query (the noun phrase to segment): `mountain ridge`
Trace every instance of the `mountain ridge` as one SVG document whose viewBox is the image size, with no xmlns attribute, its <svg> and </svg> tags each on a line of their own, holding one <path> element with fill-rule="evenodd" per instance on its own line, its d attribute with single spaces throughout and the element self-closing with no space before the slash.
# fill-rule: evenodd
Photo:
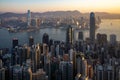
<svg viewBox="0 0 120 80">
<path fill-rule="evenodd" d="M 38 16 L 43 17 L 41 16 L 52 17 L 69 17 L 73 16 L 80 17 L 85 17 L 89 18 L 89 13 L 82 13 L 79 11 L 75 10 L 73 11 L 54 11 L 40 12 L 31 12 L 32 16 Z M 120 19 L 120 14 L 113 14 L 105 12 L 95 12 L 95 15 L 101 17 L 103 19 Z M 8 12 L 4 12 L 6 13 L 1 13 L 0 15 L 0 19 L 1 18 L 7 17 L 5 18 L 10 17 L 26 17 L 27 13 L 20 13 Z"/>
</svg>

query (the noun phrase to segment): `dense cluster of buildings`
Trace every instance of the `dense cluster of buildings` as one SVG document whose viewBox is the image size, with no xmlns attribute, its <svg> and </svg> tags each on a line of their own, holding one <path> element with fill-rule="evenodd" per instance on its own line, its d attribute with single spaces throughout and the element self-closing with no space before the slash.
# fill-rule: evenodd
<svg viewBox="0 0 120 80">
<path fill-rule="evenodd" d="M 90 13 L 90 37 L 85 40 L 83 40 L 83 33 L 79 31 L 78 40 L 79 41 L 74 41 L 73 37 L 74 33 L 72 26 L 68 26 L 67 28 L 66 35 L 66 42 L 55 40 L 49 39 L 49 34 L 45 33 L 44 34 L 42 38 L 42 43 L 36 44 L 35 45 L 34 38 L 31 36 L 29 39 L 29 44 L 27 45 L 19 45 L 19 40 L 16 38 L 12 40 L 13 45 L 12 49 L 10 52 L 7 50 L 0 50 L 0 80 L 120 80 L 120 44 L 116 40 L 116 35 L 112 34 L 110 36 L 110 41 L 107 40 L 107 35 L 98 33 L 95 40 L 95 15 L 94 13 Z M 29 20 L 30 16 L 28 14 L 28 26 L 29 24 Z"/>
<path fill-rule="evenodd" d="M 76 15 L 72 15 L 72 12 L 63 12 L 62 14 L 60 13 L 58 14 L 65 15 L 67 16 L 65 17 L 63 17 L 59 15 L 57 16 L 53 15 L 55 16 L 51 16 L 52 13 L 48 13 L 50 12 L 44 14 L 44 15 L 40 13 L 36 13 L 32 12 L 29 10 L 28 9 L 27 13 L 23 14 L 6 13 L 4 16 L 0 17 L 0 27 L 8 28 L 10 31 L 14 32 L 25 31 L 23 30 L 27 31 L 28 29 L 32 29 L 47 28 L 45 27 L 50 28 L 52 27 L 57 28 L 65 28 L 66 30 L 66 25 L 72 25 L 72 27 L 74 27 L 78 29 L 88 29 L 89 27 L 89 20 L 88 16 L 87 18 L 82 16 L 83 15 L 79 15 L 79 17 L 76 17 Z M 96 24 L 100 24 L 101 22 L 101 20 L 99 16 L 96 19 Z M 67 15 L 68 14 L 70 15 Z M 8 15 L 10 16 L 7 16 Z"/>
</svg>

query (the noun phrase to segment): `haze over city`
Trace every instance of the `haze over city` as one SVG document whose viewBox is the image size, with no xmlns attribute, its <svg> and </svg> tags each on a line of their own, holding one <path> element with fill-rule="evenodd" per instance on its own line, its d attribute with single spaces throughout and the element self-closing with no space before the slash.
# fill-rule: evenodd
<svg viewBox="0 0 120 80">
<path fill-rule="evenodd" d="M 34 12 L 39 12 L 54 11 L 59 11 L 63 10 L 61 11 L 73 10 L 77 10 L 84 13 L 93 11 L 94 12 L 101 12 L 116 13 L 116 14 L 120 13 L 120 0 L 0 0 L 0 12 L 14 12 L 25 13 L 27 9 L 28 10 L 29 9 Z"/>
</svg>

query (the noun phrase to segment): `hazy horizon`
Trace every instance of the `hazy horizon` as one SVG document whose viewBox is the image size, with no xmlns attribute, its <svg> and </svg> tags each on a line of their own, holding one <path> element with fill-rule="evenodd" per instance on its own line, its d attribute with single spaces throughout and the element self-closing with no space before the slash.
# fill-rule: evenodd
<svg viewBox="0 0 120 80">
<path fill-rule="evenodd" d="M 97 13 L 102 13 L 115 14 L 120 14 L 120 13 L 115 13 L 105 12 L 93 12 L 95 11 L 87 12 L 82 12 L 78 10 L 61 10 L 49 11 L 42 11 L 44 12 L 40 11 L 33 11 L 29 10 L 33 13 L 40 13 L 51 12 L 64 11 L 78 11 L 83 14 L 90 13 L 92 12 Z M 14 13 L 23 14 L 28 13 L 26 12 L 30 9 L 26 10 L 25 12 L 15 12 L 11 11 L 1 12 L 0 10 L 0 13 Z"/>
<path fill-rule="evenodd" d="M 70 11 L 77 10 L 83 13 L 94 12 L 104 12 L 111 13 L 120 14 L 120 0 L 115 0 L 117 1 L 111 0 L 70 0 L 72 1 L 68 0 L 18 0 L 20 1 L 16 0 L 1 0 L 0 3 L 0 12 L 9 12 L 22 13 L 26 13 L 27 10 L 31 10 L 31 12 L 39 12 L 54 11 Z"/>
</svg>

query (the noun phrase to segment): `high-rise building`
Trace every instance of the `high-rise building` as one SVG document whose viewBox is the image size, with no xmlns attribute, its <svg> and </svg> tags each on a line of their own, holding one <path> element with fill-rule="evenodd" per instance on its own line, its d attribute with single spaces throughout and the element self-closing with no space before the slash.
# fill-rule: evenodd
<svg viewBox="0 0 120 80">
<path fill-rule="evenodd" d="M 39 44 L 36 45 L 36 49 L 37 61 L 37 69 L 41 68 L 40 67 L 40 57 L 41 53 Z"/>
<path fill-rule="evenodd" d="M 55 48 L 56 52 L 56 55 L 58 58 L 59 54 L 59 47 L 60 49 L 59 45 L 60 44 L 56 45 L 56 50 Z"/>
<path fill-rule="evenodd" d="M 94 75 L 93 74 L 93 66 L 92 65 L 88 65 L 88 76 L 91 80 L 92 79 Z"/>
<path fill-rule="evenodd" d="M 77 55 L 76 63 L 77 61 L 76 65 L 77 63 L 77 73 L 83 74 L 82 73 L 82 60 L 80 56 L 81 55 Z"/>
<path fill-rule="evenodd" d="M 40 60 L 41 54 L 40 45 L 38 44 L 33 46 L 32 45 L 30 53 L 31 55 L 31 62 L 32 72 L 36 72 L 38 68 L 39 70 L 40 66 Z"/>
<path fill-rule="evenodd" d="M 70 61 L 73 61 L 73 49 L 70 49 L 69 52 Z"/>
<path fill-rule="evenodd" d="M 90 14 L 90 37 L 91 43 L 94 43 L 95 41 L 95 15 L 92 11 Z"/>
<path fill-rule="evenodd" d="M 82 75 L 86 77 L 87 75 L 87 69 L 88 65 L 87 64 L 87 60 L 83 58 L 82 59 Z"/>
<path fill-rule="evenodd" d="M 115 80 L 114 77 L 114 70 L 113 66 L 109 65 L 105 65 L 107 66 L 104 66 L 104 80 Z"/>
<path fill-rule="evenodd" d="M 61 70 L 56 70 L 55 75 L 56 73 L 56 79 L 54 80 L 62 80 L 62 77 L 61 72 L 62 74 Z"/>
<path fill-rule="evenodd" d="M 37 70 L 37 56 L 38 56 L 36 51 L 35 46 L 31 48 L 31 54 L 32 66 L 32 72 L 36 72 Z"/>
<path fill-rule="evenodd" d="M 99 45 L 103 45 L 107 44 L 107 35 L 106 34 L 102 34 L 98 33 L 97 36 L 97 42 Z"/>
<path fill-rule="evenodd" d="M 5 68 L 0 68 L 0 80 L 5 80 Z"/>
<path fill-rule="evenodd" d="M 115 34 L 111 34 L 110 37 L 110 44 L 114 46 L 114 44 L 115 46 L 117 41 L 116 40 L 116 35 Z"/>
<path fill-rule="evenodd" d="M 15 65 L 14 67 L 13 65 L 12 74 L 12 78 L 13 76 L 12 80 L 23 80 L 22 77 L 22 67 L 19 65 Z"/>
<path fill-rule="evenodd" d="M 23 65 L 22 64 L 26 62 L 27 56 L 27 49 L 24 47 L 18 47 L 17 52 L 17 59 L 18 57 L 17 61 L 18 59 L 17 64 Z"/>
<path fill-rule="evenodd" d="M 116 71 L 115 76 L 115 80 L 120 80 L 120 66 L 118 66 L 117 68 L 116 66 L 116 70 L 115 73 Z"/>
<path fill-rule="evenodd" d="M 0 58 L 0 68 L 2 68 L 2 60 Z"/>
<path fill-rule="evenodd" d="M 78 37 L 79 42 L 80 41 L 83 40 L 83 36 L 84 38 L 83 33 L 84 32 L 79 32 Z"/>
<path fill-rule="evenodd" d="M 42 42 L 47 44 L 48 46 L 49 42 L 49 35 L 46 33 L 43 34 Z"/>
<path fill-rule="evenodd" d="M 96 65 L 96 69 L 95 67 L 96 71 L 95 72 L 96 76 L 95 80 L 104 80 L 104 70 L 102 65 Z"/>
<path fill-rule="evenodd" d="M 66 48 L 65 52 L 68 53 L 68 51 L 72 48 L 73 40 L 73 28 L 69 25 L 66 32 Z"/>
<path fill-rule="evenodd" d="M 73 64 L 71 62 L 67 61 L 61 61 L 59 67 L 62 72 L 62 80 L 73 80 Z"/>
<path fill-rule="evenodd" d="M 30 37 L 29 40 L 29 46 L 32 47 L 30 46 L 34 45 L 34 39 L 31 35 Z"/>
<path fill-rule="evenodd" d="M 23 48 L 21 47 L 19 47 L 17 51 L 17 57 L 18 55 L 17 60 L 17 64 L 18 64 L 22 65 L 24 57 L 22 56 L 24 56 L 23 52 Z M 19 58 L 18 59 L 18 57 L 19 57 Z"/>
<path fill-rule="evenodd" d="M 23 75 L 23 79 L 21 80 L 32 80 L 32 72 L 30 67 L 26 66 L 24 66 L 22 71 Z"/>
<path fill-rule="evenodd" d="M 5 80 L 5 68 L 2 67 L 2 60 L 0 58 L 0 80 Z"/>
<path fill-rule="evenodd" d="M 66 43 L 69 44 L 73 44 L 73 28 L 69 25 L 68 29 L 67 27 L 66 36 Z"/>
<path fill-rule="evenodd" d="M 43 53 L 44 55 L 48 55 L 49 49 L 48 45 L 47 44 L 43 44 Z"/>
<path fill-rule="evenodd" d="M 12 42 L 13 49 L 14 48 L 17 46 L 18 46 L 18 39 L 16 38 L 14 38 Z"/>
<path fill-rule="evenodd" d="M 28 10 L 27 15 L 27 26 L 30 27 L 31 25 L 31 14 L 30 10 Z"/>
</svg>

